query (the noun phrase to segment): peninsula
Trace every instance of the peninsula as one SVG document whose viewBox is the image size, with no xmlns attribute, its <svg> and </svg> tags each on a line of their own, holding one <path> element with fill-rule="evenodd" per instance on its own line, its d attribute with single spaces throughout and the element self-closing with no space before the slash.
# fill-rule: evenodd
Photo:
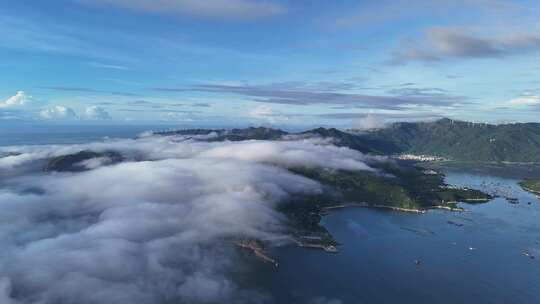
<svg viewBox="0 0 540 304">
<path fill-rule="evenodd" d="M 332 129 L 319 128 L 299 133 L 291 133 L 281 130 L 261 127 L 229 130 L 221 129 L 212 130 L 208 129 L 179 130 L 154 133 L 154 136 L 179 136 L 192 140 L 213 142 L 226 141 L 265 140 L 277 141 L 286 140 L 292 136 L 305 138 L 314 137 L 331 139 L 333 144 L 349 148 L 370 155 L 376 156 L 377 161 L 368 162 L 373 171 L 355 171 L 300 167 L 283 167 L 291 172 L 319 182 L 324 189 L 320 194 L 290 197 L 287 202 L 278 205 L 277 209 L 286 217 L 288 224 L 288 233 L 297 245 L 307 248 L 316 248 L 336 253 L 338 244 L 326 229 L 320 225 L 321 217 L 332 209 L 355 206 L 356 207 L 381 208 L 404 212 L 423 213 L 430 209 L 443 209 L 453 211 L 463 211 L 458 203 L 462 202 L 471 204 L 487 202 L 493 197 L 480 191 L 453 187 L 445 183 L 443 174 L 421 165 L 422 160 L 390 157 L 386 154 L 389 147 L 396 147 L 397 144 L 381 138 L 379 133 L 359 134 Z M 101 165 L 112 165 L 124 161 L 135 161 L 117 151 L 95 151 L 85 150 L 77 153 L 51 158 L 45 166 L 45 171 L 77 172 L 91 169 L 88 165 L 93 160 L 99 159 Z M 253 248 L 252 244 L 261 244 L 256 240 L 245 240 L 238 243 L 254 251 L 259 256 L 266 256 L 261 249 L 263 245 Z M 448 121 L 434 123 L 446 125 Z"/>
</svg>

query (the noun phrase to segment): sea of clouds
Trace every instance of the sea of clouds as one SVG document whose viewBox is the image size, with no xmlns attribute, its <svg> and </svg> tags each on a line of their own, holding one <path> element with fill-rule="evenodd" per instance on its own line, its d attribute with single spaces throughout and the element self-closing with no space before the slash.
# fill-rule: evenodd
<svg viewBox="0 0 540 304">
<path fill-rule="evenodd" d="M 301 166 L 305 167 L 356 170 L 369 170 L 370 157 L 344 147 L 338 147 L 323 139 L 312 138 L 276 141 L 211 142 L 185 137 L 147 135 L 137 139 L 110 140 L 78 145 L 52 145 L 4 147 L 0 149 L 0 284 L 0 303 L 12 304 L 113 303 L 249 303 L 270 301 L 269 296 L 254 291 L 244 290 L 235 283 L 230 274 L 240 262 L 232 241 L 236 237 L 254 238 L 277 244 L 286 243 L 285 218 L 275 210 L 276 204 L 285 203 L 290 195 L 319 193 L 322 187 L 317 182 L 291 173 L 287 168 Z M 86 161 L 81 165 L 91 170 L 76 173 L 44 172 L 43 166 L 49 158 L 78 152 L 83 150 L 120 152 L 127 161 L 114 165 L 105 159 Z"/>
</svg>

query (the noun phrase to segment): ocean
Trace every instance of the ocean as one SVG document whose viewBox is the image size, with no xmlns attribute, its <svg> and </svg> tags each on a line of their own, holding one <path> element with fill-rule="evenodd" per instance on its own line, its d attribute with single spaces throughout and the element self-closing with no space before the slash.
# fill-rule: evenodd
<svg viewBox="0 0 540 304">
<path fill-rule="evenodd" d="M 276 303 L 445 303 L 540 303 L 540 199 L 517 186 L 519 179 L 489 175 L 480 175 L 453 171 L 446 176 L 450 184 L 493 191 L 497 188 L 504 188 L 506 193 L 521 200 L 519 204 L 510 204 L 503 198 L 497 198 L 488 203 L 476 205 L 462 204 L 467 212 L 456 212 L 436 210 L 423 214 L 412 214 L 378 209 L 352 208 L 335 210 L 323 219 L 323 224 L 341 244 L 337 255 L 315 250 L 308 250 L 292 246 L 275 249 L 273 253 L 281 266 L 277 268 L 254 262 L 253 270 L 246 280 L 246 284 L 272 295 Z"/>
<path fill-rule="evenodd" d="M 143 132 L 152 130 L 156 131 L 170 129 L 174 126 L 162 125 L 46 125 L 26 124 L 6 125 L 4 124 L 0 126 L 0 146 L 23 145 L 56 144 L 75 144 L 101 140 L 105 138 L 132 138 Z"/>
<path fill-rule="evenodd" d="M 540 303 L 540 199 L 520 188 L 517 184 L 523 176 L 518 173 L 502 177 L 497 174 L 454 169 L 447 172 L 447 182 L 454 185 L 470 187 L 493 193 L 501 193 L 519 199 L 519 204 L 511 204 L 500 196 L 489 203 L 476 205 L 462 204 L 467 212 L 455 212 L 436 210 L 423 214 L 413 214 L 376 209 L 349 208 L 333 211 L 323 218 L 323 223 L 341 245 L 337 254 L 291 246 L 273 248 L 269 253 L 280 263 L 277 268 L 247 254 L 236 279 L 239 286 L 264 294 L 275 303 L 341 304 L 348 303 L 449 303 Z M 166 129 L 167 126 L 51 126 L 46 127 L 20 126 L 0 129 L 0 146 L 19 145 L 80 143 L 110 138 L 132 138 L 145 131 Z"/>
</svg>

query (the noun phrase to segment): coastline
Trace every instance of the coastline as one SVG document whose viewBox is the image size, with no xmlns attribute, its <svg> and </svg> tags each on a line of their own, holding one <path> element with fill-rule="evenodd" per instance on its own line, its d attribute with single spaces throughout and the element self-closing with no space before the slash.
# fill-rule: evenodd
<svg viewBox="0 0 540 304">
<path fill-rule="evenodd" d="M 459 207 L 454 207 L 439 205 L 428 207 L 424 209 L 418 209 L 397 207 L 384 205 L 372 205 L 365 203 L 351 203 L 347 204 L 343 204 L 332 206 L 325 207 L 320 210 L 324 212 L 329 211 L 336 209 L 339 209 L 353 207 L 369 208 L 386 209 L 390 210 L 395 211 L 410 213 L 425 214 L 430 210 L 437 209 L 445 210 L 455 212 L 466 212 L 466 209 Z M 478 199 L 471 199 L 463 202 L 466 203 L 469 201 L 484 201 L 486 202 L 490 200 Z M 456 201 L 452 203 L 457 203 Z"/>
<path fill-rule="evenodd" d="M 532 189 L 528 187 L 523 185 L 520 183 L 521 188 L 526 191 L 535 195 L 538 197 L 540 197 L 540 191 L 537 191 Z"/>
<path fill-rule="evenodd" d="M 363 202 L 361 203 L 353 203 L 343 204 L 325 207 L 322 208 L 321 211 L 330 211 L 330 210 L 346 208 L 351 207 L 372 208 L 387 209 L 395 211 L 405 212 L 412 213 L 425 213 L 426 211 L 427 210 L 418 209 L 406 208 L 398 207 L 383 205 L 371 205 L 367 203 Z"/>
</svg>

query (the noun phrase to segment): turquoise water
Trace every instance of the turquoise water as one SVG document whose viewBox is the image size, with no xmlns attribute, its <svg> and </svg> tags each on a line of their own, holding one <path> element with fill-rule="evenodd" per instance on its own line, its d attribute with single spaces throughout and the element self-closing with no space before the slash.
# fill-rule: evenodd
<svg viewBox="0 0 540 304">
<path fill-rule="evenodd" d="M 475 175 L 464 173 L 450 173 L 447 178 L 450 183 L 492 191 L 503 186 L 509 193 L 521 200 L 521 204 L 513 205 L 500 198 L 483 205 L 463 205 L 469 212 L 432 211 L 422 215 L 370 209 L 353 208 L 338 210 L 325 217 L 323 223 L 341 244 L 339 254 L 330 254 L 314 250 L 307 250 L 291 246 L 275 250 L 274 254 L 281 264 L 278 269 L 265 265 L 255 265 L 251 286 L 259 286 L 262 291 L 272 295 L 276 303 L 514 303 L 540 303 L 540 200 L 533 195 L 521 190 L 517 184 L 518 180 L 487 175 Z M 533 259 L 522 254 L 525 250 L 537 258 Z M 415 260 L 419 260 L 421 265 L 416 265 Z"/>
</svg>

